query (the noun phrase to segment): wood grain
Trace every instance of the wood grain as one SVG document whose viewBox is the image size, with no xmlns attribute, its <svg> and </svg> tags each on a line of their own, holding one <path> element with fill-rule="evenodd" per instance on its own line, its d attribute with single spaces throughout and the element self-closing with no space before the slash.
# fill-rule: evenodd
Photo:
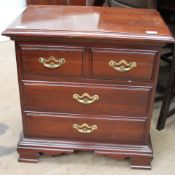
<svg viewBox="0 0 175 175">
<path fill-rule="evenodd" d="M 33 114 L 28 113 L 26 117 L 26 126 L 28 129 L 24 136 L 31 138 L 38 138 L 45 139 L 43 138 L 66 140 L 82 141 L 91 142 L 98 142 L 125 143 L 129 144 L 134 143 L 138 143 L 138 144 L 143 142 L 144 134 L 144 127 L 146 123 L 145 119 L 136 120 L 126 119 L 116 119 L 108 118 L 104 119 L 98 118 L 91 118 L 88 116 L 81 116 L 81 118 L 75 115 L 73 116 L 69 115 L 65 117 L 64 115 L 48 115 L 45 113 L 39 114 L 31 113 Z M 73 129 L 73 124 L 81 125 L 85 123 L 90 126 L 95 125 L 99 128 L 91 133 L 87 134 L 78 132 L 74 127 Z"/>
<path fill-rule="evenodd" d="M 114 116 L 121 115 L 133 117 L 136 116 L 140 116 L 144 117 L 148 114 L 150 109 L 149 102 L 151 94 L 151 89 L 144 87 L 145 88 L 128 87 L 124 87 L 120 86 L 112 87 L 109 86 L 103 87 L 91 84 L 89 85 L 59 84 L 61 83 L 55 84 L 43 83 L 27 82 L 23 87 L 24 96 L 25 100 L 24 104 L 27 111 L 46 111 L 64 113 L 84 114 L 110 115 Z M 73 99 L 73 94 L 77 94 L 81 96 L 81 94 L 87 93 L 91 96 L 98 95 L 100 99 L 91 104 L 85 105 L 78 102 L 77 100 Z"/>
<path fill-rule="evenodd" d="M 55 6 L 30 6 L 14 21 L 3 34 L 4 35 L 12 37 L 13 36 L 34 38 L 38 40 L 40 39 L 53 38 L 58 40 L 61 38 L 67 39 L 71 38 L 82 39 L 94 39 L 117 40 L 122 42 L 124 39 L 129 41 L 135 39 L 146 42 L 147 41 L 157 42 L 157 44 L 169 42 L 174 42 L 174 38 L 158 12 L 156 10 L 144 9 L 132 9 L 100 7 L 85 7 Z M 147 32 L 152 31 L 156 34 L 148 34 Z"/>
<path fill-rule="evenodd" d="M 118 79 L 124 80 L 122 79 L 133 81 L 150 81 L 154 79 L 154 69 L 153 64 L 155 60 L 154 58 L 156 54 L 155 52 L 141 51 L 127 50 L 107 49 L 94 49 L 96 48 L 92 49 L 92 77 L 98 79 Z M 122 60 L 124 60 L 128 63 L 130 63 L 135 62 L 137 66 L 131 70 L 126 72 L 121 72 L 114 70 L 110 65 L 109 67 L 109 62 L 112 60 L 118 63 Z M 126 65 L 123 66 L 127 67 Z M 123 65 L 122 63 L 121 66 Z"/>
<path fill-rule="evenodd" d="M 31 75 L 50 76 L 54 77 L 61 76 L 69 77 L 73 76 L 75 77 L 79 77 L 83 76 L 84 53 L 84 49 L 82 48 L 71 47 L 54 45 L 49 46 L 33 45 L 29 45 L 21 47 L 21 53 L 23 58 L 22 62 L 23 62 L 24 77 L 27 74 Z M 50 59 L 48 58 L 53 57 L 58 60 L 62 58 L 64 58 L 65 62 L 64 64 L 57 68 L 51 69 L 46 67 L 42 64 L 39 62 L 39 58 Z"/>
</svg>

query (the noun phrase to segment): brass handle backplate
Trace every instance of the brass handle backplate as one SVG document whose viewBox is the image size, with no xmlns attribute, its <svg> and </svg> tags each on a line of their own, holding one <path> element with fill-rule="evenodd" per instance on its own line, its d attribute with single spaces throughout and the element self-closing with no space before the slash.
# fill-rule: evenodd
<svg viewBox="0 0 175 175">
<path fill-rule="evenodd" d="M 64 63 L 65 65 L 65 59 L 64 58 L 56 59 L 56 58 L 52 56 L 51 55 L 48 59 L 40 57 L 39 59 L 39 63 L 40 63 L 45 67 L 52 69 L 58 68 L 59 67 L 63 65 Z"/>
<path fill-rule="evenodd" d="M 127 61 L 123 59 L 122 60 L 118 62 L 111 60 L 109 62 L 109 66 L 110 66 L 115 70 L 119 72 L 127 72 L 131 70 L 137 66 L 137 64 L 138 63 L 134 62 L 127 63 Z"/>
<path fill-rule="evenodd" d="M 73 128 L 77 130 L 78 132 L 87 134 L 91 133 L 96 130 L 98 129 L 97 125 L 93 125 L 89 126 L 89 125 L 85 123 L 81 125 L 75 124 L 73 124 Z"/>
<path fill-rule="evenodd" d="M 97 95 L 90 96 L 88 93 L 84 93 L 83 95 L 73 94 L 73 98 L 79 102 L 79 103 L 84 104 L 89 104 L 93 103 L 98 100 L 99 100 L 99 96 Z"/>
</svg>

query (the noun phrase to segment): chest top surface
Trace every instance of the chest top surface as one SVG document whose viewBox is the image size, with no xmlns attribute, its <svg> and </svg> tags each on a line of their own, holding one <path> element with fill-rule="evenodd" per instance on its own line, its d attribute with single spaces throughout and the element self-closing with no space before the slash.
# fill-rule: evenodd
<svg viewBox="0 0 175 175">
<path fill-rule="evenodd" d="M 69 38 L 74 37 L 87 38 L 104 38 L 129 39 L 148 40 L 172 42 L 174 41 L 173 37 L 168 28 L 157 11 L 150 9 L 126 9 L 120 8 L 98 7 L 89 7 L 67 6 L 60 6 L 52 5 L 50 6 L 31 6 L 27 7 L 24 11 L 7 29 L 3 34 L 11 37 L 14 36 L 21 36 L 25 37 L 29 36 L 42 37 L 58 37 Z"/>
</svg>

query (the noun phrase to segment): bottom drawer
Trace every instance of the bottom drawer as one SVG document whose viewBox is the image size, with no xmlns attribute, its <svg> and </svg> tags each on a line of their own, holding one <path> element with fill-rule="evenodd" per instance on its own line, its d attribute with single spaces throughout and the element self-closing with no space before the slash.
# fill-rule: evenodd
<svg viewBox="0 0 175 175">
<path fill-rule="evenodd" d="M 103 118 L 97 117 L 99 118 L 93 118 L 89 116 L 85 117 L 77 116 L 69 116 L 51 115 L 39 114 L 27 113 L 25 119 L 25 137 L 52 139 L 68 140 L 87 141 L 99 142 L 128 143 L 143 143 L 144 139 L 144 132 L 147 121 L 143 119 L 121 119 Z"/>
</svg>

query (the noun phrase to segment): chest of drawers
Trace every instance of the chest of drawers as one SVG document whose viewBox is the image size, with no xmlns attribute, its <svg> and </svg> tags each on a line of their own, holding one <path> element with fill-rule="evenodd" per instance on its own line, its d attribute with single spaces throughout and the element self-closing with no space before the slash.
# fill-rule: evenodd
<svg viewBox="0 0 175 175">
<path fill-rule="evenodd" d="M 152 148 L 149 134 L 151 118 L 159 65 L 159 49 L 168 42 L 174 42 L 173 37 L 159 15 L 155 10 L 86 7 L 46 6 L 29 6 L 3 34 L 12 38 L 15 42 L 20 94 L 23 126 L 23 136 L 18 145 L 19 161 L 30 162 L 38 162 L 39 154 L 42 153 L 51 155 L 66 154 L 72 153 L 76 150 L 93 151 L 98 155 L 105 155 L 117 159 L 130 158 L 132 168 L 144 168 L 149 169 L 152 158 Z"/>
</svg>

